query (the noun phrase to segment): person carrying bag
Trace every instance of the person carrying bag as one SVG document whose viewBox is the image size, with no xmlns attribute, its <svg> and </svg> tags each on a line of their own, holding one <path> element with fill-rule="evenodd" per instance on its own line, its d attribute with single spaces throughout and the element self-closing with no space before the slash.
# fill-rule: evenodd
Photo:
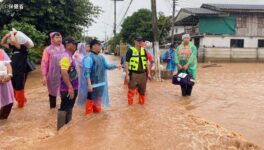
<svg viewBox="0 0 264 150">
<path fill-rule="evenodd" d="M 172 79 L 176 82 L 175 83 L 181 82 L 178 84 L 181 86 L 182 96 L 191 96 L 193 87 L 196 79 L 197 67 L 197 49 L 194 44 L 190 41 L 190 35 L 188 34 L 186 34 L 182 36 L 183 41 L 182 44 L 177 47 L 175 58 L 177 67 L 178 65 L 179 73 Z"/>
</svg>

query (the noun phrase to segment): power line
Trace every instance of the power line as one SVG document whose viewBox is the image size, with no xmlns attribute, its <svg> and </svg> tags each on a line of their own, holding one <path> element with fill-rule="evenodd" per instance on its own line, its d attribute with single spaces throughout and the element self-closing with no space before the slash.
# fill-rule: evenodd
<svg viewBox="0 0 264 150">
<path fill-rule="evenodd" d="M 173 8 L 173 7 L 170 0 L 165 1 L 170 5 L 168 6 L 167 6 L 170 10 L 171 12 Z"/>
<path fill-rule="evenodd" d="M 127 8 L 125 13 L 122 18 L 118 26 L 118 29 L 120 27 L 126 16 L 128 12 L 130 7 L 132 4 L 133 0 L 131 0 Z"/>
<path fill-rule="evenodd" d="M 118 29 L 120 27 L 126 16 L 130 7 L 132 4 L 133 0 L 131 0 L 126 10 L 126 11 L 121 20 L 117 27 Z M 113 33 L 112 33 L 110 37 L 113 37 Z"/>
<path fill-rule="evenodd" d="M 118 19 L 119 18 L 120 18 L 123 13 L 125 9 L 125 5 L 128 4 L 126 2 L 128 1 L 126 1 L 122 4 L 121 9 L 122 7 L 121 11 L 119 11 Z"/>
</svg>

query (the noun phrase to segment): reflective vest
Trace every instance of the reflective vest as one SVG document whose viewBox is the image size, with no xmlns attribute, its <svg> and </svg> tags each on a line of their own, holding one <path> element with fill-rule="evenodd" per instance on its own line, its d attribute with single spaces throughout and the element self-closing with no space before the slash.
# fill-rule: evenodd
<svg viewBox="0 0 264 150">
<path fill-rule="evenodd" d="M 190 57 L 192 53 L 191 47 L 190 44 L 186 46 L 185 47 L 182 43 L 178 52 L 179 59 L 182 60 L 188 60 Z"/>
<path fill-rule="evenodd" d="M 139 71 L 139 66 L 140 56 L 141 58 L 142 63 L 143 67 L 143 70 L 146 70 L 147 68 L 147 56 L 144 48 L 141 48 L 140 52 L 139 54 L 138 50 L 134 47 L 129 48 L 132 50 L 132 55 L 130 59 L 129 66 L 129 70 L 134 71 Z"/>
</svg>

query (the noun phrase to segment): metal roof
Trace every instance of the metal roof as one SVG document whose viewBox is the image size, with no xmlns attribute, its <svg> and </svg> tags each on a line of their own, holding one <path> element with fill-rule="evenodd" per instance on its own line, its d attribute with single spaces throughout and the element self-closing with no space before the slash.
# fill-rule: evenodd
<svg viewBox="0 0 264 150">
<path fill-rule="evenodd" d="M 216 15 L 220 14 L 220 12 L 212 10 L 211 10 L 204 8 L 183 8 L 183 12 L 184 11 L 191 14 L 192 15 Z"/>
<path fill-rule="evenodd" d="M 204 8 L 182 8 L 178 14 L 177 14 L 175 22 L 177 22 L 181 20 L 190 16 L 197 16 L 195 17 L 204 16 L 219 16 L 225 14 L 225 13 L 220 12 Z"/>
<path fill-rule="evenodd" d="M 263 14 L 264 12 L 264 5 L 252 5 L 232 4 L 204 4 L 200 7 L 202 8 L 181 8 L 181 9 L 177 15 L 175 20 L 175 24 L 177 25 L 184 24 L 188 23 L 189 24 L 188 22 L 189 20 L 190 23 L 189 17 L 194 18 L 192 22 L 196 23 L 197 22 L 195 17 L 206 16 L 228 16 L 233 13 L 259 13 Z M 184 21 L 187 20 L 188 20 L 188 21 Z"/>
<path fill-rule="evenodd" d="M 202 8 L 211 9 L 211 10 L 220 11 L 237 12 L 237 11 L 239 12 L 243 11 L 241 12 L 264 12 L 264 5 L 253 5 L 237 4 L 204 4 L 200 7 Z"/>
</svg>

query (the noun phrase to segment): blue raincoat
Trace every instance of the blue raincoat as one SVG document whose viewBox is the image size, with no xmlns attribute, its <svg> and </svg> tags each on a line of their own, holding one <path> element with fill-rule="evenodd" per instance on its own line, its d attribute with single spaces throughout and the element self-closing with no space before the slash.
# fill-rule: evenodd
<svg viewBox="0 0 264 150">
<path fill-rule="evenodd" d="M 81 81 L 81 77 L 83 72 L 83 60 L 86 55 L 87 55 L 86 48 L 84 43 L 79 43 L 78 46 L 77 50 L 74 55 L 73 57 L 75 61 L 76 66 L 78 74 L 79 84 L 78 91 L 83 90 L 85 89 L 81 89 L 81 84 L 84 84 L 79 81 Z M 85 99 L 87 98 L 83 96 L 78 92 L 77 100 L 78 102 L 81 97 L 81 99 Z M 84 87 L 86 86 L 84 85 L 83 85 Z"/>
<path fill-rule="evenodd" d="M 116 68 L 116 65 L 110 64 L 109 65 L 103 55 L 99 54 L 96 54 L 94 51 L 90 52 L 84 57 L 83 62 L 83 72 L 81 76 L 80 86 L 78 104 L 85 106 L 86 101 L 88 93 L 88 79 L 90 79 L 93 87 L 93 91 L 91 97 L 92 97 L 92 101 L 95 102 L 99 99 L 102 100 L 102 103 L 104 107 L 106 107 L 110 106 L 109 103 L 108 89 L 107 70 L 112 70 Z"/>
<path fill-rule="evenodd" d="M 169 62 L 168 60 L 167 65 L 166 70 L 169 71 L 173 72 L 177 70 L 177 68 L 175 58 L 176 52 L 175 50 L 170 48 L 171 49 L 168 49 L 164 54 L 163 52 L 162 59 L 162 60 L 169 59 Z M 167 58 L 168 57 L 170 58 Z"/>
</svg>

